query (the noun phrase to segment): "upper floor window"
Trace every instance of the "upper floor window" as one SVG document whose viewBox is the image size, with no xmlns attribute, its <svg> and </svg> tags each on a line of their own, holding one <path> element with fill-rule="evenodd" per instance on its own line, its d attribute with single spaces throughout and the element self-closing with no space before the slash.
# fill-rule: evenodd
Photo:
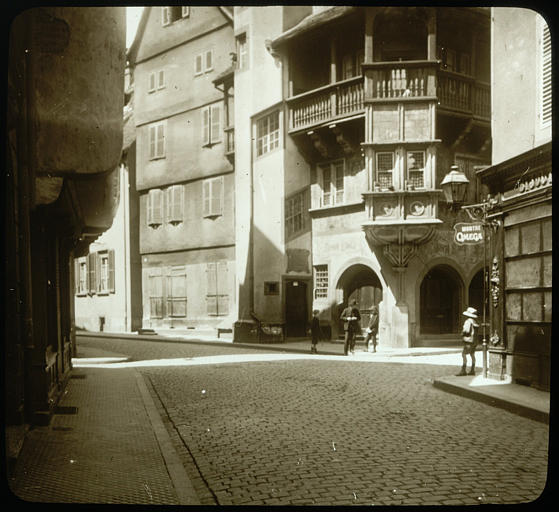
<svg viewBox="0 0 559 512">
<path fill-rule="evenodd" d="M 166 218 L 168 223 L 175 224 L 183 222 L 184 198 L 184 185 L 177 185 L 171 186 L 166 189 Z"/>
<path fill-rule="evenodd" d="M 165 158 L 165 122 L 155 123 L 149 126 L 149 159 Z"/>
<path fill-rule="evenodd" d="M 207 50 L 195 56 L 195 75 L 200 75 L 203 73 L 207 73 L 213 70 L 213 50 Z"/>
<path fill-rule="evenodd" d="M 285 225 L 286 239 L 305 230 L 308 226 L 309 221 L 308 210 L 308 188 L 285 199 Z"/>
<path fill-rule="evenodd" d="M 149 86 L 148 90 L 150 93 L 165 88 L 165 72 L 163 69 L 158 71 L 154 71 L 150 73 L 149 78 Z"/>
<path fill-rule="evenodd" d="M 152 189 L 148 192 L 147 199 L 147 222 L 148 226 L 153 226 L 155 227 L 162 224 L 163 220 L 163 194 L 162 190 L 158 189 Z"/>
<path fill-rule="evenodd" d="M 94 294 L 104 294 L 115 293 L 115 250 L 108 250 L 90 253 L 88 256 L 75 260 L 75 277 L 76 285 L 75 290 L 77 295 Z"/>
<path fill-rule="evenodd" d="M 425 151 L 407 151 L 407 184 L 413 188 L 425 188 L 424 178 L 425 158 Z"/>
<path fill-rule="evenodd" d="M 331 206 L 344 203 L 345 163 L 342 159 L 334 162 L 319 164 L 318 167 L 320 173 L 320 177 L 322 192 L 322 197 L 321 206 Z"/>
<path fill-rule="evenodd" d="M 202 199 L 203 205 L 203 216 L 206 217 L 218 216 L 223 214 L 224 189 L 223 185 L 224 181 L 223 175 L 218 177 L 204 180 L 203 185 L 203 195 Z"/>
<path fill-rule="evenodd" d="M 258 157 L 279 147 L 279 111 L 276 111 L 260 119 L 256 123 L 256 151 Z"/>
<path fill-rule="evenodd" d="M 188 17 L 190 13 L 189 6 L 171 6 L 167 7 L 162 7 L 162 25 L 166 26 L 182 18 Z"/>
<path fill-rule="evenodd" d="M 327 298 L 328 296 L 328 265 L 316 265 L 314 268 L 314 299 Z"/>
<path fill-rule="evenodd" d="M 541 70 L 541 96 L 540 100 L 541 106 L 541 111 L 540 115 L 542 124 L 546 125 L 550 123 L 552 118 L 552 72 L 551 49 L 551 41 L 549 28 L 545 21 L 542 21 L 542 25 L 540 46 L 541 62 L 540 66 Z"/>
<path fill-rule="evenodd" d="M 89 290 L 89 284 L 88 280 L 89 278 L 88 261 L 88 257 L 81 257 L 75 260 L 75 293 L 78 295 L 86 295 Z"/>
<path fill-rule="evenodd" d="M 221 106 L 217 104 L 205 107 L 201 110 L 202 120 L 202 144 L 207 145 L 214 144 L 222 140 L 221 115 Z"/>
<path fill-rule="evenodd" d="M 247 44 L 247 40 L 246 33 L 242 33 L 236 37 L 237 62 L 237 69 L 242 70 L 247 69 L 248 65 Z"/>
<path fill-rule="evenodd" d="M 376 181 L 381 189 L 388 189 L 393 187 L 394 156 L 394 152 L 376 152 Z"/>
</svg>

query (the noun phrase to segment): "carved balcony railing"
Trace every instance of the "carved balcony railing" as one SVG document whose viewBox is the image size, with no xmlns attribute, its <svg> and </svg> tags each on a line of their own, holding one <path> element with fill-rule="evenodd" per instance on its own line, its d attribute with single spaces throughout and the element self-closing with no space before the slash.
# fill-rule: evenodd
<svg viewBox="0 0 559 512">
<path fill-rule="evenodd" d="M 292 97 L 287 100 L 289 120 L 289 132 L 297 131 L 328 123 L 339 118 L 364 113 L 363 96 L 363 77 L 359 76 L 329 85 Z"/>
<path fill-rule="evenodd" d="M 390 62 L 376 62 L 362 65 L 367 70 L 366 75 L 370 82 L 371 100 L 386 100 L 391 99 L 436 97 L 436 70 L 439 62 L 433 61 L 392 61 Z"/>
<path fill-rule="evenodd" d="M 477 82 L 474 78 L 447 71 L 440 71 L 438 79 L 438 96 L 441 108 L 471 115 L 489 121 L 491 113 L 490 92 L 490 85 L 481 82 Z"/>
</svg>

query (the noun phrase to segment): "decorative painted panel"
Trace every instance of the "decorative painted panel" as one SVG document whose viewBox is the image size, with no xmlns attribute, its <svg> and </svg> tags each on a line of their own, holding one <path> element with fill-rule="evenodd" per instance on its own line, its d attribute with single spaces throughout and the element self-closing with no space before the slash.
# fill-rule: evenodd
<svg viewBox="0 0 559 512">
<path fill-rule="evenodd" d="M 522 247 L 522 254 L 529 254 L 540 251 L 540 224 L 538 223 L 524 225 L 520 229 L 521 233 Z"/>
<path fill-rule="evenodd" d="M 373 142 L 377 143 L 384 142 L 392 142 L 399 139 L 399 113 L 397 105 L 379 105 L 374 108 L 372 112 L 373 138 Z"/>
<path fill-rule="evenodd" d="M 425 104 L 404 104 L 404 140 L 420 140 L 431 139 L 430 127 L 431 125 L 429 105 Z"/>
<path fill-rule="evenodd" d="M 521 260 L 510 261 L 506 263 L 506 288 L 531 288 L 541 286 L 541 259 L 538 257 L 529 257 Z"/>
</svg>

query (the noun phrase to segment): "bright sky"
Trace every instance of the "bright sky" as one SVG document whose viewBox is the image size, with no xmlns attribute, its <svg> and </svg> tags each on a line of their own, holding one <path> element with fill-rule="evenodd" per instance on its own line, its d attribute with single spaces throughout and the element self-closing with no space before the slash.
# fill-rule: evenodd
<svg viewBox="0 0 559 512">
<path fill-rule="evenodd" d="M 129 48 L 133 42 L 143 9 L 143 7 L 126 7 L 127 26 L 126 33 L 126 47 Z"/>
</svg>

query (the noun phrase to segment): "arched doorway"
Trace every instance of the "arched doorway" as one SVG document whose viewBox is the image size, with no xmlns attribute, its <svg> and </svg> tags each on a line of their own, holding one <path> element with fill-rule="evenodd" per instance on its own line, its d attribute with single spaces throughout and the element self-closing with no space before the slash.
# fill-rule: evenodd
<svg viewBox="0 0 559 512">
<path fill-rule="evenodd" d="M 463 286 L 461 278 L 456 271 L 447 265 L 437 265 L 430 270 L 422 281 L 420 291 L 420 333 L 437 335 L 458 333 L 461 327 L 461 301 Z"/>
<path fill-rule="evenodd" d="M 484 274 L 483 269 L 480 269 L 474 276 L 471 281 L 468 290 L 468 305 L 477 309 L 480 319 L 483 313 L 484 295 L 484 291 L 483 284 Z M 489 306 L 487 300 L 485 303 L 485 308 L 486 318 L 490 317 L 489 316 Z"/>
<path fill-rule="evenodd" d="M 338 305 L 337 311 L 334 312 L 335 316 L 334 321 L 337 325 L 338 329 L 338 336 L 343 336 L 343 324 L 339 319 L 341 313 L 351 300 L 356 299 L 361 315 L 361 323 L 362 327 L 366 326 L 368 322 L 371 309 L 373 305 L 377 305 L 382 299 L 383 294 L 382 285 L 376 273 L 369 267 L 363 264 L 355 264 L 344 271 L 337 284 L 337 289 L 343 291 L 343 302 Z"/>
</svg>

